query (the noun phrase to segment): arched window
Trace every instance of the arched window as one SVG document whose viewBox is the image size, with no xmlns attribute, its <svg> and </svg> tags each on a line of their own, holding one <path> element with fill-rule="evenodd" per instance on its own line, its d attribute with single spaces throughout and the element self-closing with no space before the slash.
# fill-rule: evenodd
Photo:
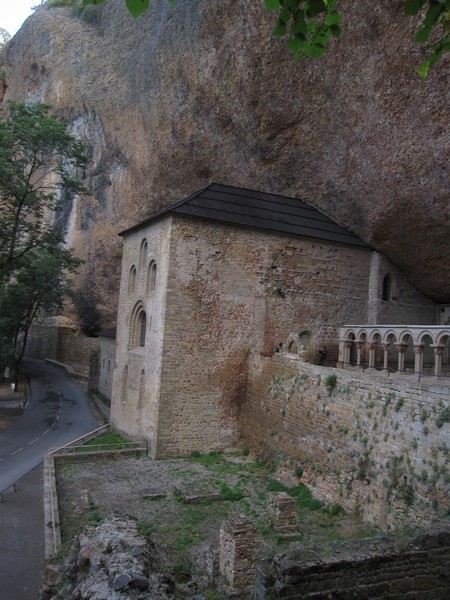
<svg viewBox="0 0 450 600">
<path fill-rule="evenodd" d="M 145 346 L 146 328 L 146 316 L 145 311 L 142 310 L 139 314 L 138 317 L 138 326 L 139 344 L 140 348 Z"/>
<path fill-rule="evenodd" d="M 135 307 L 132 314 L 131 318 L 131 322 L 129 344 L 129 348 L 137 348 L 145 346 L 147 325 L 147 318 L 146 313 L 143 306 L 140 301 Z"/>
<path fill-rule="evenodd" d="M 133 265 L 130 270 L 129 276 L 128 289 L 128 293 L 131 294 L 135 292 L 136 288 L 136 267 Z"/>
<path fill-rule="evenodd" d="M 392 281 L 391 277 L 388 273 L 384 278 L 383 280 L 382 299 L 384 301 L 390 301 L 392 297 Z"/>
<path fill-rule="evenodd" d="M 157 264 L 153 261 L 152 260 L 148 267 L 147 280 L 147 293 L 155 290 L 156 286 Z"/>
<path fill-rule="evenodd" d="M 141 243 L 140 251 L 139 268 L 141 269 L 146 263 L 147 251 L 148 247 L 147 240 L 144 238 Z"/>
</svg>

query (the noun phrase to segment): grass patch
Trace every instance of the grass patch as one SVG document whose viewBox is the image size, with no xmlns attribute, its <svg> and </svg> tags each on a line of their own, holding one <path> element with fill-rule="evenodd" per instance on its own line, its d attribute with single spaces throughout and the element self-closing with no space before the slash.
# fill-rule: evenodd
<svg viewBox="0 0 450 600">
<path fill-rule="evenodd" d="M 220 490 L 220 496 L 223 501 L 231 501 L 235 502 L 241 500 L 243 496 L 242 490 L 238 487 L 232 487 L 225 483 L 222 483 Z"/>
<path fill-rule="evenodd" d="M 92 439 L 85 442 L 84 445 L 77 448 L 76 452 L 87 452 L 95 450 L 102 451 L 131 448 L 134 448 L 134 443 L 126 439 L 116 432 L 106 432 Z"/>
<path fill-rule="evenodd" d="M 269 492 L 285 492 L 295 500 L 298 528 L 292 533 L 303 543 L 317 543 L 326 539 L 341 539 L 346 536 L 351 516 L 343 520 L 344 510 L 339 504 L 326 505 L 315 499 L 307 486 L 301 483 L 292 487 L 276 480 L 267 464 L 258 460 L 248 463 L 243 460 L 243 454 L 224 454 L 215 452 L 204 455 L 195 455 L 179 460 L 151 461 L 142 465 L 133 458 L 97 458 L 93 461 L 78 461 L 58 467 L 58 473 L 64 493 L 60 496 L 62 517 L 61 523 L 63 539 L 67 540 L 80 532 L 85 524 L 98 522 L 107 515 L 132 516 L 136 521 L 139 532 L 157 546 L 168 571 L 180 580 L 189 579 L 192 557 L 210 543 L 217 543 L 220 527 L 224 520 L 235 514 L 244 515 L 251 520 L 261 535 L 261 556 L 272 556 L 274 552 L 283 551 L 293 541 L 273 531 L 274 517 L 269 500 Z M 212 491 L 214 500 L 183 502 L 183 489 Z M 155 486 L 165 493 L 157 502 L 147 502 L 138 491 Z M 123 439 L 115 433 L 107 433 L 105 439 L 109 442 Z M 221 495 L 217 499 L 217 489 Z"/>
</svg>

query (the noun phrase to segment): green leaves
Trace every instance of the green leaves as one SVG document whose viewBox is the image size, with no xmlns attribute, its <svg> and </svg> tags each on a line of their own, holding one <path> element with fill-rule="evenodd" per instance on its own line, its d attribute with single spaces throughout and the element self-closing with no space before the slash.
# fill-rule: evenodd
<svg viewBox="0 0 450 600">
<path fill-rule="evenodd" d="M 128 9 L 132 16 L 136 19 L 142 14 L 149 8 L 149 0 L 126 0 L 126 5 Z"/>
<path fill-rule="evenodd" d="M 266 10 L 271 11 L 277 10 L 281 8 L 281 5 L 279 0 L 264 0 L 264 2 Z"/>
<path fill-rule="evenodd" d="M 413 16 L 418 14 L 418 13 L 422 7 L 426 2 L 426 0 L 407 0 L 406 4 L 405 5 L 405 14 L 409 16 Z"/>
<path fill-rule="evenodd" d="M 340 0 L 264 0 L 265 8 L 269 11 L 278 12 L 276 24 L 272 35 L 284 38 L 285 44 L 295 61 L 302 56 L 308 56 L 314 59 L 320 58 L 325 52 L 330 38 L 341 38 L 341 15 L 337 8 Z M 416 70 L 421 77 L 427 77 L 431 65 L 439 61 L 445 53 L 450 51 L 450 0 L 405 0 L 405 14 L 409 16 L 421 15 L 421 25 L 414 37 L 419 44 L 427 44 L 431 38 L 434 42 L 428 49 L 428 55 L 425 60 Z"/>
<path fill-rule="evenodd" d="M 340 22 L 342 17 L 337 9 L 340 0 L 264 0 L 264 6 L 267 11 L 278 13 L 276 23 L 272 33 L 277 37 L 285 38 L 285 44 L 295 60 L 302 56 L 308 56 L 314 59 L 320 58 L 324 54 L 330 38 L 340 38 L 341 34 Z M 405 0 L 404 9 L 406 15 L 413 17 L 421 15 L 421 25 L 415 36 L 415 40 L 422 45 L 432 39 L 434 43 L 429 49 L 429 54 L 424 62 L 416 70 L 421 77 L 426 77 L 430 66 L 440 60 L 444 54 L 450 51 L 450 0 Z M 135 19 L 148 10 L 150 0 L 125 0 L 126 6 Z M 84 5 L 92 4 L 96 5 L 103 4 L 107 0 L 83 0 Z M 175 0 L 167 0 L 171 5 Z"/>
<path fill-rule="evenodd" d="M 49 114 L 49 107 L 43 104 L 27 104 L 10 102 L 3 110 L 3 114 L 0 120 L 0 221 L 2 225 L 2 234 L 0 238 L 0 282 L 7 280 L 9 276 L 17 267 L 17 263 L 29 252 L 38 247 L 47 247 L 53 243 L 61 241 L 62 237 L 55 233 L 46 215 L 59 210 L 61 203 L 74 194 L 84 190 L 73 174 L 82 170 L 86 162 L 81 143 L 68 133 L 65 124 Z"/>
<path fill-rule="evenodd" d="M 279 37 L 286 37 L 285 44 L 295 60 L 302 56 L 308 56 L 314 59 L 320 58 L 324 53 L 330 38 L 339 38 L 341 34 L 340 23 L 341 15 L 336 9 L 339 0 L 265 0 L 265 6 L 267 10 L 274 11 L 278 10 L 277 22 L 273 31 L 273 35 Z"/>
<path fill-rule="evenodd" d="M 431 2 L 425 16 L 424 21 L 425 26 L 431 26 L 435 24 L 438 20 L 441 13 L 444 9 L 444 5 L 439 2 Z"/>
<path fill-rule="evenodd" d="M 308 5 L 306 8 L 306 13 L 308 17 L 312 18 L 318 15 L 323 12 L 327 12 L 327 8 L 323 0 L 310 0 L 310 2 L 304 3 Z"/>
<path fill-rule="evenodd" d="M 441 59 L 445 53 L 450 52 L 450 0 L 407 0 L 405 7 L 405 13 L 410 16 L 415 16 L 421 13 L 422 17 L 421 27 L 417 32 L 414 39 L 421 44 L 426 44 L 431 38 L 434 42 L 427 49 L 428 54 L 425 60 L 415 69 L 419 76 L 423 78 L 427 77 L 430 67 Z"/>
<path fill-rule="evenodd" d="M 421 29 L 416 33 L 415 40 L 420 43 L 425 43 L 428 39 L 430 36 L 432 30 L 431 27 L 424 27 Z"/>
</svg>

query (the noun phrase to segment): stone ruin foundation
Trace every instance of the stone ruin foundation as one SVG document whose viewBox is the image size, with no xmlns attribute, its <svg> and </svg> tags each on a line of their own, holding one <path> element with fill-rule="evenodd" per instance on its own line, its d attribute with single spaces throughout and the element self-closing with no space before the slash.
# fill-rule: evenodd
<svg viewBox="0 0 450 600">
<path fill-rule="evenodd" d="M 259 551 L 259 546 L 256 528 L 245 516 L 239 515 L 232 515 L 229 519 L 223 522 L 220 531 L 219 570 L 221 575 L 225 580 L 227 589 L 223 590 L 227 595 L 234 590 L 238 590 L 241 592 L 248 592 L 252 591 L 255 575 L 256 562 Z"/>
<path fill-rule="evenodd" d="M 272 527 L 274 532 L 281 534 L 289 535 L 295 533 L 297 529 L 297 517 L 295 500 L 285 492 L 275 492 L 270 494 L 270 507 L 272 522 Z"/>
</svg>

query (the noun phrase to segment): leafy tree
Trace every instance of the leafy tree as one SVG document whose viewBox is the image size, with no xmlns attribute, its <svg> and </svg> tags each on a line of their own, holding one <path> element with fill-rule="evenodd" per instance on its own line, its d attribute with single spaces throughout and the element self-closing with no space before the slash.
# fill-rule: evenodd
<svg viewBox="0 0 450 600">
<path fill-rule="evenodd" d="M 21 103 L 9 103 L 3 113 L 0 123 L 0 353 L 16 366 L 16 382 L 30 326 L 37 315 L 60 307 L 65 296 L 70 290 L 68 277 L 80 263 L 70 250 L 63 248 L 64 230 L 55 226 L 55 214 L 72 195 L 84 191 L 75 175 L 77 170 L 83 167 L 86 161 L 81 143 L 67 132 L 65 123 L 49 114 L 50 107 L 43 104 L 28 105 Z"/>
<path fill-rule="evenodd" d="M 0 28 L 0 50 L 1 50 L 4 44 L 8 42 L 11 38 L 11 36 L 8 31 L 1 27 Z"/>
<path fill-rule="evenodd" d="M 29 330 L 35 319 L 40 314 L 49 314 L 61 308 L 65 297 L 71 293 L 71 285 L 69 275 L 75 271 L 81 262 L 74 256 L 73 252 L 58 245 L 52 247 L 38 248 L 29 251 L 20 261 L 20 267 L 11 280 L 0 284 L 0 346 L 4 359 L 15 367 L 15 380 L 17 389 L 20 365 L 24 355 Z"/>
<path fill-rule="evenodd" d="M 77 170 L 84 167 L 86 160 L 83 153 L 82 144 L 67 132 L 65 123 L 49 114 L 50 107 L 43 104 L 27 104 L 10 102 L 0 116 L 0 181 L 0 218 L 1 226 L 0 249 L 0 282 L 7 281 L 13 272 L 20 267 L 20 260 L 35 248 L 53 248 L 63 240 L 63 232 L 53 226 L 55 214 L 71 196 L 84 190 L 75 175 Z"/>
<path fill-rule="evenodd" d="M 342 14 L 337 10 L 341 0 L 263 0 L 266 10 L 277 12 L 277 21 L 272 35 L 284 38 L 287 47 L 295 60 L 302 56 L 307 56 L 317 59 L 323 55 L 331 38 L 339 38 L 341 34 L 340 23 Z M 421 23 L 416 35 L 416 41 L 421 44 L 426 44 L 427 58 L 415 69 L 422 78 L 427 76 L 430 66 L 440 60 L 444 54 L 450 51 L 450 0 L 405 0 L 405 14 L 411 16 L 420 15 Z M 129 11 L 136 19 L 148 9 L 150 0 L 124 0 Z M 99 5 L 104 3 L 108 0 L 81 0 L 83 5 L 93 4 Z M 167 0 L 172 4 L 174 0 Z"/>
</svg>

